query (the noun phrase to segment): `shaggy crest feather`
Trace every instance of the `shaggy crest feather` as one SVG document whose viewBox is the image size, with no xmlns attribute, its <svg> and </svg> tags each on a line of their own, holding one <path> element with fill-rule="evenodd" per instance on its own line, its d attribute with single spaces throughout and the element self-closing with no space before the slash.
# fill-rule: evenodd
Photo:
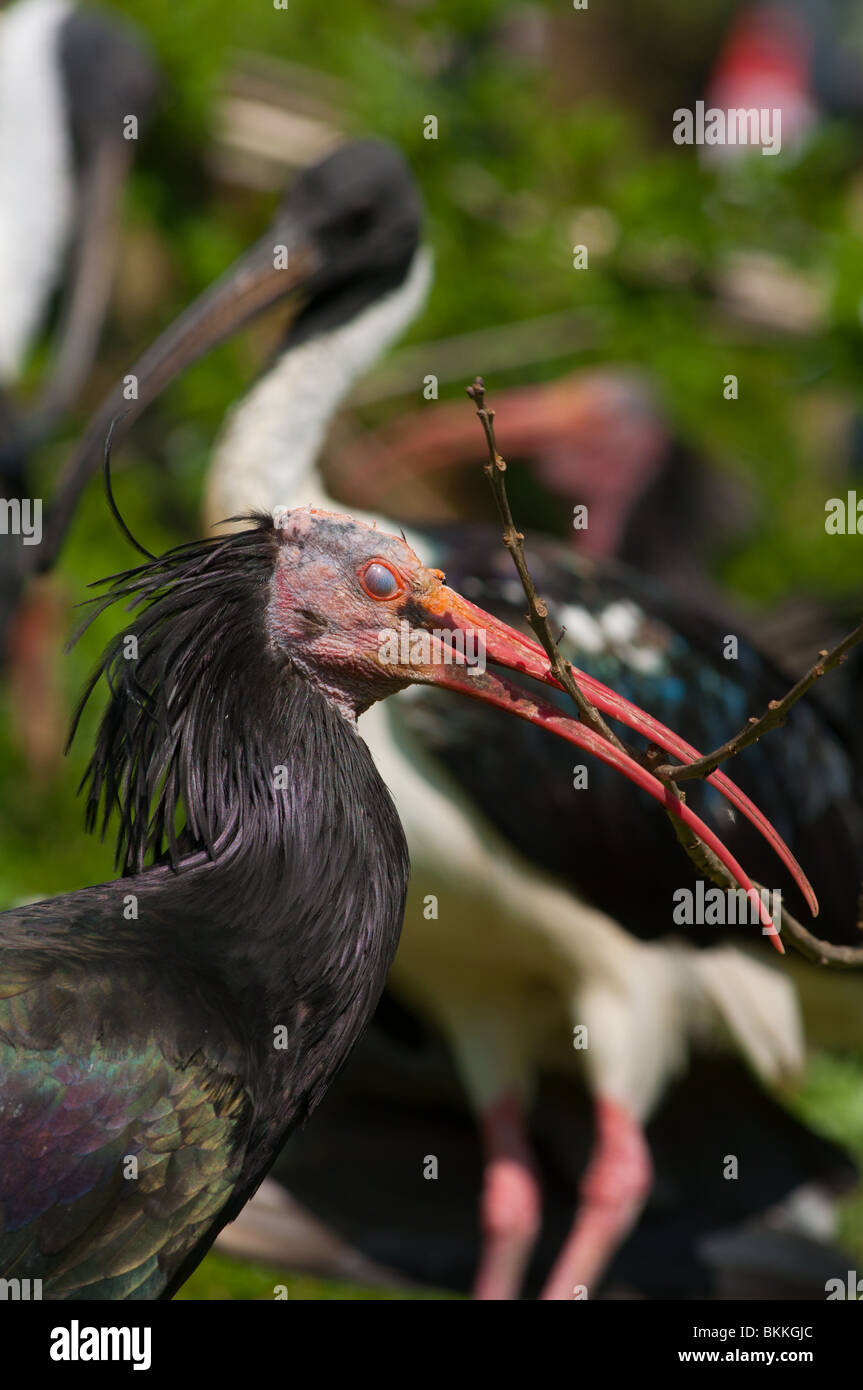
<svg viewBox="0 0 863 1390">
<path fill-rule="evenodd" d="M 106 647 L 74 713 L 70 743 L 87 703 L 103 675 L 111 695 L 80 789 L 87 788 L 86 824 L 104 836 L 113 811 L 119 815 L 115 861 L 124 873 L 135 874 L 167 853 L 172 865 L 195 848 L 223 854 L 252 829 L 276 839 L 285 807 L 264 772 L 287 751 L 266 748 L 267 730 L 284 728 L 284 704 L 304 695 L 290 678 L 288 658 L 270 643 L 265 626 L 265 613 L 280 540 L 271 515 L 254 514 L 251 529 L 174 548 L 153 561 L 98 582 L 111 587 L 91 602 L 94 608 L 75 639 L 110 606 L 122 601 L 135 620 Z M 239 673 L 256 669 L 255 682 L 240 682 Z M 185 812 L 185 831 L 177 832 L 180 811 Z"/>
</svg>

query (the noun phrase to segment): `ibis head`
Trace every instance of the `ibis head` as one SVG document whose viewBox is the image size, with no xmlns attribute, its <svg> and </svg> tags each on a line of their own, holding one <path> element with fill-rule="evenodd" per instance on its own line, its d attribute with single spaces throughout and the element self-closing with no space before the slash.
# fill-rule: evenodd
<svg viewBox="0 0 863 1390">
<path fill-rule="evenodd" d="M 198 831 L 214 817 L 205 803 L 198 818 L 189 806 L 212 780 L 211 796 L 222 802 L 224 777 L 218 769 L 236 762 L 235 751 L 222 746 L 234 723 L 248 725 L 248 697 L 230 714 L 250 665 L 257 669 L 257 689 L 271 692 L 259 722 L 278 722 L 288 691 L 306 685 L 351 723 L 371 705 L 410 684 L 436 684 L 504 710 L 553 733 L 617 770 L 696 832 L 745 891 L 753 884 L 713 831 L 627 751 L 541 697 L 536 684 L 561 688 L 541 647 L 449 588 L 441 571 L 426 567 L 406 541 L 358 520 L 308 507 L 259 516 L 251 529 L 178 549 L 116 579 L 100 606 L 122 597 L 143 610 L 135 625 L 107 651 L 103 666 L 113 695 L 93 760 L 90 806 L 113 805 L 115 788 L 126 785 L 130 810 L 125 823 L 137 818 L 141 834 L 126 837 L 126 868 L 136 872 L 172 822 L 177 797 L 176 768 L 188 771 L 183 799 Z M 596 680 L 588 680 L 589 698 L 604 712 L 666 748 L 694 754 L 673 732 Z M 713 774 L 724 795 L 757 821 L 766 837 L 805 878 L 772 827 L 727 778 Z M 536 683 L 526 688 L 508 681 L 496 668 L 517 672 Z M 134 810 L 149 806 L 160 784 L 160 814 L 153 819 Z M 237 807 L 225 806 L 214 819 L 224 825 L 237 818 Z M 133 635 L 139 655 L 133 663 L 125 659 L 124 642 Z M 147 701 L 154 690 L 160 703 L 155 713 Z"/>
</svg>

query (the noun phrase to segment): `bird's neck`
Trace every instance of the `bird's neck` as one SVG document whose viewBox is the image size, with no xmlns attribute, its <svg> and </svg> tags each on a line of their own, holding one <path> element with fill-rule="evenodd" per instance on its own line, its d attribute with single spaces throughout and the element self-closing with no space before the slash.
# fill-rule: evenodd
<svg viewBox="0 0 863 1390">
<path fill-rule="evenodd" d="M 256 1017 L 268 1046 L 275 1027 L 308 1028 L 301 1015 L 313 1015 L 314 1028 L 325 1028 L 353 1005 L 365 1016 L 376 1002 L 395 951 L 401 923 L 408 872 L 404 837 L 393 803 L 356 728 L 325 697 L 298 680 L 296 699 L 286 701 L 282 725 L 252 731 L 240 744 L 248 750 L 248 795 L 239 818 L 239 832 L 227 853 L 208 865 L 198 858 L 175 874 L 168 870 L 154 890 L 159 904 L 167 902 L 192 954 L 209 970 L 215 969 L 246 1017 Z M 198 924 L 190 935 L 189 916 Z"/>
<path fill-rule="evenodd" d="M 266 730 L 249 729 L 243 742 L 247 792 L 241 810 L 229 850 L 212 858 L 200 848 L 184 855 L 175 871 L 165 862 L 138 874 L 6 914 L 1 927 L 4 947 L 48 952 L 54 964 L 65 960 L 89 971 L 140 970 L 162 982 L 166 996 L 184 992 L 203 999 L 250 1058 L 247 1073 L 258 1111 L 275 1132 L 315 1106 L 374 1010 L 397 947 L 407 887 L 408 861 L 404 836 L 393 803 L 357 730 L 323 696 L 299 682 L 297 698 L 286 700 L 283 719 Z"/>
<path fill-rule="evenodd" d="M 407 326 L 421 307 L 431 279 L 431 259 L 423 247 L 416 254 L 402 284 L 340 326 L 288 345 L 268 372 L 232 412 L 215 450 L 205 507 L 208 524 L 255 509 L 312 504 L 333 508 L 317 465 L 328 427 L 353 385 Z"/>
</svg>

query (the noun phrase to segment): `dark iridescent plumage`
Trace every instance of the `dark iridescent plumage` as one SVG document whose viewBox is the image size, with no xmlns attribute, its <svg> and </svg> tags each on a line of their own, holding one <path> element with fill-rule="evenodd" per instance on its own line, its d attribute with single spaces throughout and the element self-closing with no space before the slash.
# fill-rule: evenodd
<svg viewBox="0 0 863 1390">
<path fill-rule="evenodd" d="M 392 803 L 355 728 L 323 694 L 293 672 L 286 654 L 269 640 L 265 622 L 280 535 L 267 518 L 252 532 L 189 546 L 117 579 L 106 602 L 119 597 L 148 604 L 103 658 L 112 694 L 89 773 L 89 812 L 121 802 L 119 848 L 127 871 L 155 855 L 162 861 L 130 877 L 0 915 L 0 1276 L 42 1278 L 45 1298 L 137 1298 L 170 1295 L 259 1183 L 286 1136 L 317 1104 L 374 1008 L 397 942 L 408 872 L 405 843 Z M 138 660 L 123 659 L 123 640 L 138 639 Z M 174 814 L 182 805 L 186 829 L 174 836 Z"/>
</svg>

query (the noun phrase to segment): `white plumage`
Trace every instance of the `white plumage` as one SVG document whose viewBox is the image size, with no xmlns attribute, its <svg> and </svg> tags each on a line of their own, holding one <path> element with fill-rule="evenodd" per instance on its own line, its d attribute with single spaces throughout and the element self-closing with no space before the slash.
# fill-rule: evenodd
<svg viewBox="0 0 863 1390">
<path fill-rule="evenodd" d="M 71 0 L 22 0 L 0 16 L 0 381 L 13 382 L 22 369 L 29 347 L 41 324 L 51 293 L 58 285 L 74 218 L 75 200 L 72 156 L 59 58 L 59 32 L 72 10 Z"/>
</svg>

